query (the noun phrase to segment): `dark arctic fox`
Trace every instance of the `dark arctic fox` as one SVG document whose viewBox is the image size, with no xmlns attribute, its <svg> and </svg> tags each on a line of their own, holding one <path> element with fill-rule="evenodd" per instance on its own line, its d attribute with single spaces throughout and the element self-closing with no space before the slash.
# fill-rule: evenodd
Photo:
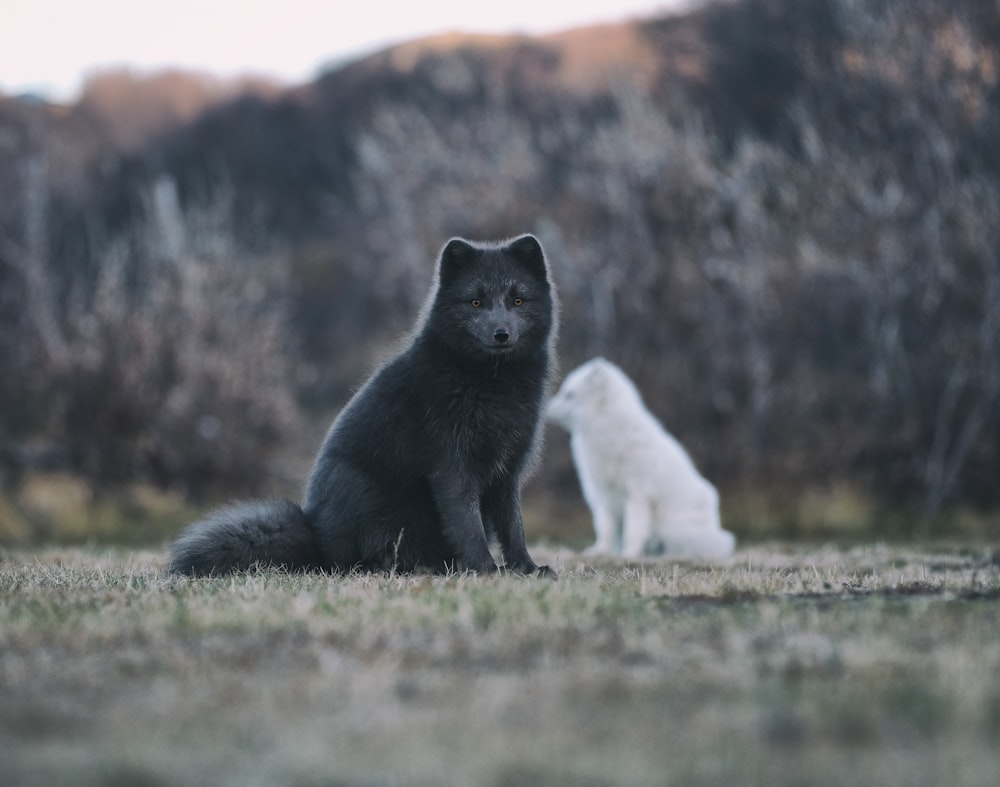
<svg viewBox="0 0 1000 787">
<path fill-rule="evenodd" d="M 542 247 L 532 235 L 525 235 L 504 243 L 481 244 L 453 238 L 441 251 L 433 284 L 416 330 L 404 348 L 377 370 L 334 420 L 315 461 L 301 507 L 280 499 L 227 506 L 190 525 L 172 546 L 170 571 L 198 575 L 218 574 L 263 565 L 335 571 L 363 570 L 498 571 L 489 544 L 498 541 L 505 568 L 521 573 L 552 573 L 535 565 L 526 548 L 520 505 L 521 482 L 535 461 L 557 327 L 556 297 Z"/>
</svg>

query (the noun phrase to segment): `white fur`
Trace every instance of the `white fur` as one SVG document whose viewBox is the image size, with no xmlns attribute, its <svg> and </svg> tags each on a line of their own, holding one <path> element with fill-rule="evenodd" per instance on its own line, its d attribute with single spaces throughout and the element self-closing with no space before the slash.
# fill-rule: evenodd
<svg viewBox="0 0 1000 787">
<path fill-rule="evenodd" d="M 675 556 L 721 557 L 732 553 L 736 538 L 720 526 L 717 489 L 699 474 L 688 454 L 645 407 L 635 385 L 618 367 L 602 358 L 595 358 L 570 373 L 548 405 L 547 416 L 571 432 L 571 448 L 585 498 L 592 512 L 597 540 L 588 552 L 620 554 L 629 557 L 660 553 Z"/>
</svg>

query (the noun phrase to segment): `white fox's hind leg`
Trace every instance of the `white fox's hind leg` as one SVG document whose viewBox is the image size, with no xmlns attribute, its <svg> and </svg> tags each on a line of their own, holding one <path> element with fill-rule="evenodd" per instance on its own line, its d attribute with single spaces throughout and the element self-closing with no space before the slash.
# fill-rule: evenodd
<svg viewBox="0 0 1000 787">
<path fill-rule="evenodd" d="M 625 504 L 623 535 L 622 540 L 622 555 L 631 558 L 637 558 L 642 555 L 651 534 L 651 504 L 647 498 L 640 496 L 629 496 Z"/>
<path fill-rule="evenodd" d="M 735 538 L 732 533 L 720 528 L 709 528 L 692 526 L 667 529 L 662 535 L 666 553 L 675 557 L 722 558 L 731 555 L 735 546 Z"/>
</svg>

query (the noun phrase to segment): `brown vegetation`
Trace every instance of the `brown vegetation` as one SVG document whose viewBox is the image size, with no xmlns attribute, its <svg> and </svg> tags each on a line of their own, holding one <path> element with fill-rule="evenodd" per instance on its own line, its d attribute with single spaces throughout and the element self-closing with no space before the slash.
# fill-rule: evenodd
<svg viewBox="0 0 1000 787">
<path fill-rule="evenodd" d="M 146 74 L 123 68 L 99 72 L 89 77 L 74 109 L 99 126 L 102 134 L 119 150 L 130 154 L 149 143 L 151 139 L 189 123 L 208 110 L 248 93 L 265 97 L 280 92 L 278 87 L 263 80 L 250 78 L 237 81 L 222 80 L 208 75 L 174 70 Z"/>
</svg>

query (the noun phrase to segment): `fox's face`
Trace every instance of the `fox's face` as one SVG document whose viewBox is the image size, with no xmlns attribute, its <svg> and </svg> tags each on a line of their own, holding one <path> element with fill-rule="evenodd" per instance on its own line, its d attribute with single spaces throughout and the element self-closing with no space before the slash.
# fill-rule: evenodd
<svg viewBox="0 0 1000 787">
<path fill-rule="evenodd" d="M 544 258 L 540 245 L 532 236 L 523 236 L 503 246 L 477 246 L 459 239 L 451 240 L 443 250 L 438 269 L 438 285 L 427 327 L 451 346 L 472 354 L 499 358 L 522 356 L 545 347 L 553 322 L 553 302 Z"/>
<path fill-rule="evenodd" d="M 521 334 L 526 301 L 517 282 L 512 281 L 505 287 L 487 289 L 483 286 L 474 286 L 469 288 L 463 300 L 467 313 L 464 322 L 465 327 L 486 350 L 498 354 L 505 354 L 516 349 Z"/>
</svg>

